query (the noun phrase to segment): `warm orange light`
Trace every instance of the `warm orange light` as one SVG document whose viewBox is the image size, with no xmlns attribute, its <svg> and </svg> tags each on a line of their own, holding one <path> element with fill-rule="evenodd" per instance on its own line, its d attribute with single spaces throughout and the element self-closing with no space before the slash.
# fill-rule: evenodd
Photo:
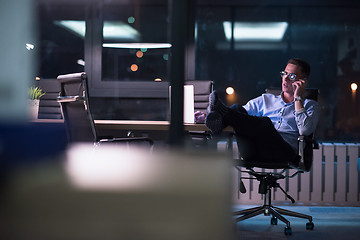
<svg viewBox="0 0 360 240">
<path fill-rule="evenodd" d="M 139 50 L 136 52 L 136 56 L 139 58 L 142 58 L 143 56 L 143 52 Z"/>
<path fill-rule="evenodd" d="M 351 89 L 354 91 L 356 91 L 358 87 L 359 86 L 355 83 L 352 83 L 351 85 Z"/>
<path fill-rule="evenodd" d="M 38 80 L 36 81 L 40 80 L 40 77 L 36 77 L 35 80 Z"/>
<path fill-rule="evenodd" d="M 232 87 L 228 87 L 226 88 L 226 92 L 229 96 L 230 95 L 234 94 L 234 89 Z"/>
<path fill-rule="evenodd" d="M 154 81 L 161 82 L 163 80 L 160 78 L 155 78 Z"/>
<path fill-rule="evenodd" d="M 130 70 L 134 72 L 138 70 L 138 66 L 136 64 L 132 64 L 130 68 L 132 69 Z"/>
</svg>

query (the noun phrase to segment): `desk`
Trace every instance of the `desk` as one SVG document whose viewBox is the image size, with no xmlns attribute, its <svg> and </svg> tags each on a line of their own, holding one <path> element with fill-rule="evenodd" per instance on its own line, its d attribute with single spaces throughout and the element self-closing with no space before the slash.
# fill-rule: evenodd
<svg viewBox="0 0 360 240">
<path fill-rule="evenodd" d="M 148 130 L 161 131 L 165 131 L 169 130 L 170 125 L 170 121 L 150 121 L 130 120 L 95 120 L 95 123 L 96 127 L 103 129 L 126 130 Z M 198 124 L 194 123 L 192 124 L 184 124 L 184 127 L 185 131 L 209 131 L 209 129 L 204 125 L 206 124 Z"/>
<path fill-rule="evenodd" d="M 96 127 L 103 129 L 126 130 L 144 130 L 149 131 L 147 130 L 160 131 L 165 131 L 169 130 L 170 125 L 170 121 L 155 121 L 133 120 L 94 120 Z M 183 125 L 185 131 L 209 131 L 205 124 L 197 123 L 187 123 Z M 36 119 L 31 122 L 48 123 L 64 123 L 64 119 Z M 232 127 L 227 127 L 222 131 L 227 132 L 233 132 Z"/>
<path fill-rule="evenodd" d="M 152 121 L 130 120 L 94 120 L 96 127 L 98 127 L 104 129 L 130 130 L 156 130 L 165 131 L 169 130 L 170 125 L 170 121 Z M 187 131 L 209 131 L 209 129 L 204 125 L 206 124 L 196 123 L 187 123 L 185 124 L 184 125 L 184 130 Z M 222 131 L 227 132 L 233 132 L 233 131 L 232 127 L 227 127 Z"/>
<path fill-rule="evenodd" d="M 170 121 L 152 121 L 130 120 L 94 120 L 97 129 L 102 130 L 113 131 L 117 130 L 128 131 L 168 131 L 170 126 Z M 188 123 L 183 125 L 186 132 L 206 132 L 210 130 L 204 124 L 196 123 Z M 228 137 L 228 150 L 232 153 L 233 132 L 234 132 L 232 127 L 229 126 L 222 130 L 223 132 L 228 134 L 227 139 Z"/>
<path fill-rule="evenodd" d="M 106 134 L 113 135 L 112 131 L 152 131 L 165 132 L 169 130 L 170 126 L 170 121 L 155 121 L 133 120 L 94 120 L 97 129 L 102 132 Z M 206 132 L 210 130 L 204 124 L 196 123 L 189 123 L 184 125 L 184 130 L 187 132 Z M 227 135 L 228 149 L 232 153 L 233 132 L 234 132 L 232 127 L 229 126 L 222 130 Z M 34 122 L 59 123 L 64 123 L 64 120 L 60 119 L 39 119 L 31 121 Z"/>
</svg>

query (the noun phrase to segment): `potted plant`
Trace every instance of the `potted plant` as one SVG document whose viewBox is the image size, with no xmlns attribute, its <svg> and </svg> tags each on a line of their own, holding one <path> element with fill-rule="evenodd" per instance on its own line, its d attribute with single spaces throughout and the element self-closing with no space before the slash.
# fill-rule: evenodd
<svg viewBox="0 0 360 240">
<path fill-rule="evenodd" d="M 45 91 L 44 93 L 41 88 L 32 86 L 32 87 L 29 88 L 28 93 L 29 102 L 28 100 L 29 107 L 29 111 L 30 117 L 32 120 L 38 118 L 39 102 L 40 98 L 44 95 L 45 95 Z"/>
</svg>

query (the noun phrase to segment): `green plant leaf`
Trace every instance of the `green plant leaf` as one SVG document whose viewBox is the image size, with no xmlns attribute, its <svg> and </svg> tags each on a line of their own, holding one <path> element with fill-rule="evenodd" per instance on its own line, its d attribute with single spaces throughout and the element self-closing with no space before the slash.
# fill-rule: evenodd
<svg viewBox="0 0 360 240">
<path fill-rule="evenodd" d="M 43 93 L 41 88 L 32 86 L 32 87 L 29 88 L 28 93 L 28 98 L 32 100 L 39 99 L 44 95 L 45 95 L 45 93 L 44 91 Z"/>
</svg>

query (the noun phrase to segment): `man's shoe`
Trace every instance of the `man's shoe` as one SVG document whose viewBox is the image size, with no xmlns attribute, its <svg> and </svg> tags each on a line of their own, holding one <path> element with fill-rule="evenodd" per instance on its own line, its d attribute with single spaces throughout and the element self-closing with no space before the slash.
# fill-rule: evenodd
<svg viewBox="0 0 360 240">
<path fill-rule="evenodd" d="M 221 116 L 223 116 L 229 111 L 229 107 L 228 107 L 220 100 L 216 91 L 213 91 L 209 96 L 209 100 L 208 113 L 214 111 L 218 112 Z"/>
<path fill-rule="evenodd" d="M 209 101 L 208 112 L 209 114 L 211 111 L 215 111 L 215 106 L 218 100 L 218 96 L 216 91 L 214 89 L 214 91 L 210 93 L 209 97 Z"/>
<path fill-rule="evenodd" d="M 213 134 L 217 135 L 221 133 L 223 128 L 223 123 L 222 116 L 219 112 L 215 111 L 211 111 L 207 116 L 205 121 L 205 125 L 210 129 Z"/>
</svg>

